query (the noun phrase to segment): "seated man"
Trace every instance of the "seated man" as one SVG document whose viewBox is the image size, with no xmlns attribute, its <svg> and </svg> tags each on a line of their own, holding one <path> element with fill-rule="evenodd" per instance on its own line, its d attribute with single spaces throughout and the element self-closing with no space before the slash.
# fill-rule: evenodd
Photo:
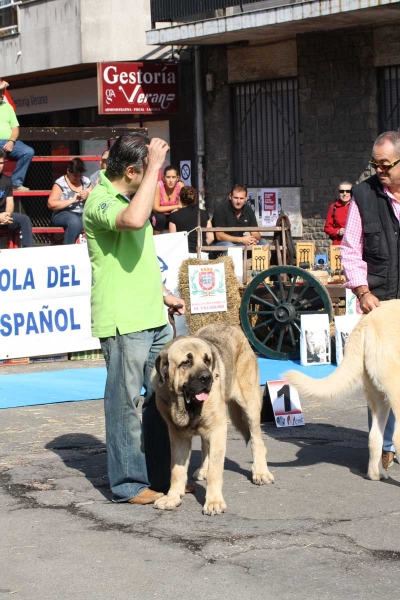
<svg viewBox="0 0 400 600">
<path fill-rule="evenodd" d="M 247 200 L 247 190 L 246 186 L 236 183 L 233 187 L 229 196 L 229 200 L 218 205 L 215 210 L 212 222 L 214 227 L 257 227 L 258 223 L 254 212 L 250 206 L 246 204 Z M 242 245 L 240 246 L 266 245 L 267 241 L 263 240 L 259 232 L 234 231 L 229 233 L 221 232 L 215 232 L 216 241 L 213 245 L 229 246 Z"/>
<path fill-rule="evenodd" d="M 31 222 L 28 216 L 18 213 L 13 212 L 14 208 L 14 204 L 12 184 L 12 179 L 2 173 L 4 167 L 5 157 L 5 152 L 0 147 L 0 230 L 5 229 L 12 230 L 19 229 L 20 231 L 21 247 L 33 247 L 33 238 Z"/>
<path fill-rule="evenodd" d="M 0 148 L 6 152 L 7 158 L 18 161 L 11 177 L 14 191 L 27 191 L 30 189 L 22 185 L 28 168 L 34 155 L 34 150 L 29 146 L 18 140 L 19 132 L 19 124 L 13 108 L 5 99 L 5 91 L 8 86 L 8 82 L 0 80 Z"/>
</svg>

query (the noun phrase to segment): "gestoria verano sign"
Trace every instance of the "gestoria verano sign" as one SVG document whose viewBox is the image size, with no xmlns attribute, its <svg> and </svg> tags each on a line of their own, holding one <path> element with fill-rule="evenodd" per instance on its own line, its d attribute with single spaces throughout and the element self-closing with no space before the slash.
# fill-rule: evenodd
<svg viewBox="0 0 400 600">
<path fill-rule="evenodd" d="M 177 67 L 176 63 L 154 62 L 134 62 L 124 63 L 118 62 L 116 63 L 98 63 L 98 96 L 99 114 L 119 114 L 124 113 L 147 114 L 172 113 L 178 112 L 178 84 Z"/>
</svg>

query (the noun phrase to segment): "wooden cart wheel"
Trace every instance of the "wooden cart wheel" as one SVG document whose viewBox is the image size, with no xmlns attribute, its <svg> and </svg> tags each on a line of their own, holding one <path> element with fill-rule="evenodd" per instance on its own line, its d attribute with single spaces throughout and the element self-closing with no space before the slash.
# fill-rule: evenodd
<svg viewBox="0 0 400 600">
<path fill-rule="evenodd" d="M 326 313 L 332 321 L 332 305 L 329 295 L 322 284 L 313 275 L 302 269 L 292 266 L 277 266 L 264 271 L 255 277 L 248 285 L 244 293 L 240 309 L 240 317 L 243 330 L 249 341 L 256 350 L 266 357 L 284 360 L 297 360 L 300 356 L 300 319 L 302 314 Z"/>
</svg>

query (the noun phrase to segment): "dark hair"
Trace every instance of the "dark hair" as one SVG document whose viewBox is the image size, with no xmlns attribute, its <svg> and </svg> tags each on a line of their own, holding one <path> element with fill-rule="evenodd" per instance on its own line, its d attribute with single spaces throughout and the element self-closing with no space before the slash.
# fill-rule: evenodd
<svg viewBox="0 0 400 600">
<path fill-rule="evenodd" d="M 81 159 L 77 157 L 68 162 L 66 170 L 70 173 L 77 174 L 81 174 L 85 172 L 86 171 L 86 167 L 85 163 Z"/>
<path fill-rule="evenodd" d="M 374 147 L 382 145 L 384 142 L 388 141 L 393 145 L 395 150 L 400 154 L 400 133 L 396 131 L 387 131 L 378 136 L 374 143 Z"/>
<path fill-rule="evenodd" d="M 164 168 L 163 175 L 166 175 L 167 172 L 171 170 L 173 170 L 177 173 L 178 177 L 180 172 L 178 168 L 172 165 L 169 165 Z"/>
<path fill-rule="evenodd" d="M 244 191 L 246 194 L 247 196 L 247 188 L 245 185 L 241 184 L 236 184 L 231 188 L 230 195 L 232 195 L 235 190 L 242 192 Z"/>
<path fill-rule="evenodd" d="M 106 174 L 112 178 L 118 179 L 123 177 L 125 171 L 128 166 L 132 166 L 138 174 L 143 168 L 144 160 L 148 154 L 148 149 L 147 145 L 151 142 L 147 136 L 138 132 L 128 132 L 119 137 L 111 148 L 107 162 L 107 167 Z"/>
<path fill-rule="evenodd" d="M 2 149 L 4 148 L 0 148 L 0 158 L 5 158 L 6 156 L 6 152 Z"/>
<path fill-rule="evenodd" d="M 197 203 L 197 192 L 195 188 L 188 186 L 184 186 L 180 191 L 179 195 L 181 203 L 185 205 L 186 206 L 195 206 Z"/>
</svg>

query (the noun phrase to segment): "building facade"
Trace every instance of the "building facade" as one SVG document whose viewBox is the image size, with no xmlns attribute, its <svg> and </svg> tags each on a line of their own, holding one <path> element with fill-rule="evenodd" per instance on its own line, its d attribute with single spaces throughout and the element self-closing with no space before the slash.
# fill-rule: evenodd
<svg viewBox="0 0 400 600">
<path fill-rule="evenodd" d="M 167 61 L 176 60 L 171 47 L 146 45 L 146 31 L 151 25 L 149 0 L 111 0 L 105 4 L 92 0 L 24 0 L 13 5 L 13 0 L 0 3 L 0 76 L 10 83 L 9 92 L 14 102 L 21 127 L 147 127 L 150 136 L 164 137 L 170 144 L 172 150 L 168 159 L 176 163 L 193 157 L 193 133 L 192 64 L 190 51 L 181 59 L 179 67 L 180 112 L 173 114 L 99 114 L 98 99 L 97 63 L 125 61 Z M 65 154 L 97 154 L 106 149 L 108 140 L 66 142 L 62 140 L 51 142 L 30 142 L 38 155 Z M 48 189 L 50 176 L 58 174 L 41 166 L 39 175 L 37 165 L 31 164 L 26 183 L 31 188 Z M 97 170 L 97 164 L 88 165 L 88 170 Z"/>
<path fill-rule="evenodd" d="M 252 188 L 277 188 L 282 197 L 283 209 L 295 218 L 295 236 L 317 241 L 320 251 L 327 250 L 328 244 L 323 227 L 329 204 L 334 201 L 338 184 L 343 180 L 358 182 L 368 175 L 372 144 L 379 132 L 400 127 L 400 39 L 398 35 L 400 14 L 398 1 L 326 3 L 318 0 L 286 3 L 270 0 L 233 6 L 235 1 L 209 0 L 210 12 L 202 15 L 196 14 L 197 2 L 181 3 L 181 19 L 169 11 L 172 24 L 161 23 L 147 33 L 148 44 L 201 45 L 204 88 L 206 200 L 209 210 L 226 197 L 227 191 L 234 182 L 240 181 Z M 153 3 L 153 22 L 157 20 L 157 10 Z"/>
</svg>

